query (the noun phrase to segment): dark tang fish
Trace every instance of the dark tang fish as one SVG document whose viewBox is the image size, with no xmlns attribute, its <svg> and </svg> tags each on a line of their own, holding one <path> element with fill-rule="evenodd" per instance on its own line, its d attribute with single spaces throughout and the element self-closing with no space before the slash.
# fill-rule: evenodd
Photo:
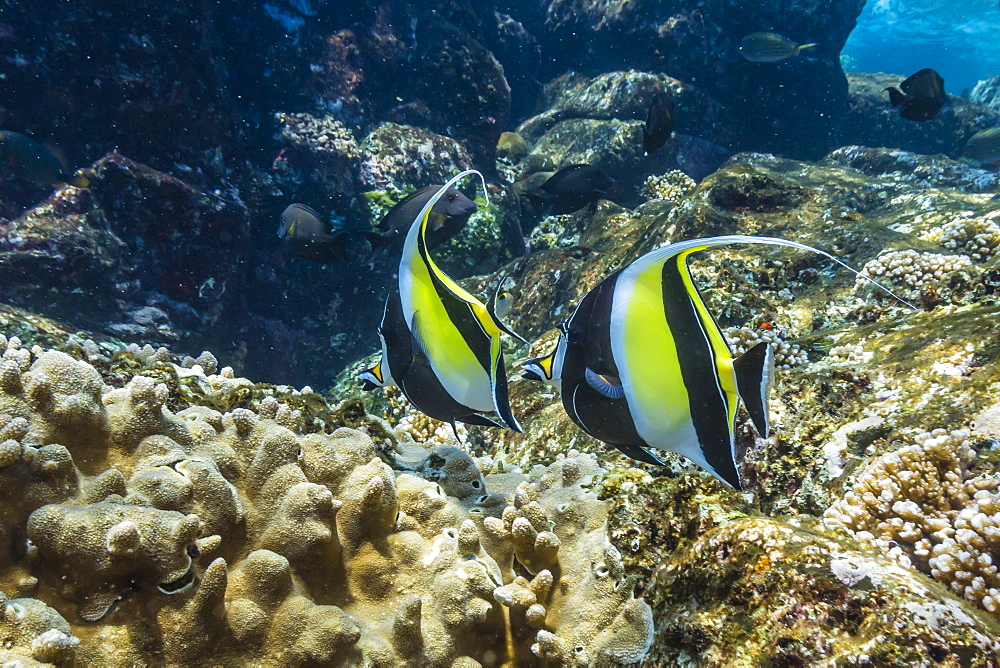
<svg viewBox="0 0 1000 668">
<path fill-rule="evenodd" d="M 545 206 L 549 213 L 558 215 L 572 213 L 600 199 L 615 182 L 598 168 L 587 164 L 574 164 L 561 169 L 551 176 L 535 191 L 526 193 L 527 197 Z"/>
<path fill-rule="evenodd" d="M 672 110 L 662 95 L 656 95 L 649 107 L 643 131 L 644 150 L 648 154 L 663 146 L 670 137 L 674 128 L 674 119 Z"/>
<path fill-rule="evenodd" d="M 779 62 L 799 55 L 804 50 L 816 47 L 816 43 L 800 45 L 784 36 L 778 34 L 766 32 L 757 32 L 746 35 L 742 40 L 739 49 L 740 55 L 745 59 L 752 62 L 763 63 Z"/>
<path fill-rule="evenodd" d="M 628 456 L 652 464 L 662 463 L 648 449 L 669 450 L 683 455 L 737 490 L 741 485 L 735 457 L 734 430 L 737 407 L 742 399 L 757 432 L 766 438 L 769 430 L 767 404 L 774 357 L 769 344 L 760 343 L 734 360 L 723 335 L 700 296 L 687 267 L 689 254 L 712 247 L 738 243 L 749 243 L 788 246 L 828 254 L 796 242 L 767 237 L 723 236 L 680 242 L 656 249 L 604 280 L 583 298 L 573 315 L 560 326 L 561 333 L 555 350 L 549 356 L 522 362 L 526 378 L 558 383 L 566 412 L 587 434 L 614 446 Z"/>
<path fill-rule="evenodd" d="M 12 131 L 0 131 L 0 168 L 7 175 L 39 185 L 51 185 L 66 183 L 79 187 L 86 187 L 90 184 L 84 176 L 69 176 L 65 159 L 58 153 L 26 136 Z"/>
<path fill-rule="evenodd" d="M 889 94 L 891 106 L 897 111 L 901 117 L 914 121 L 926 121 L 936 117 L 944 104 L 947 96 L 944 90 L 944 80 L 934 69 L 925 68 L 912 75 L 902 82 L 899 88 L 891 87 L 885 89 Z"/>
<path fill-rule="evenodd" d="M 477 204 L 454 188 L 448 188 L 444 194 L 432 208 L 426 238 L 428 248 L 434 248 L 460 233 L 464 228 L 469 218 L 477 209 Z M 432 185 L 416 190 L 398 202 L 382 219 L 377 227 L 377 231 L 387 245 L 397 241 L 402 242 L 415 218 L 426 203 L 430 199 L 441 189 L 441 185 Z"/>
<path fill-rule="evenodd" d="M 517 337 L 497 316 L 495 305 L 486 306 L 439 269 L 428 253 L 427 234 L 434 206 L 458 180 L 477 171 L 469 170 L 461 173 L 436 191 L 415 216 L 405 239 L 396 282 L 391 286 L 379 332 L 382 343 L 382 358 L 375 366 L 359 374 L 367 387 L 396 385 L 419 410 L 438 420 L 490 426 L 506 426 L 520 433 L 521 428 L 510 409 L 504 360 L 500 340 L 501 332 Z M 500 423 L 481 414 L 493 411 L 497 413 Z"/>
</svg>

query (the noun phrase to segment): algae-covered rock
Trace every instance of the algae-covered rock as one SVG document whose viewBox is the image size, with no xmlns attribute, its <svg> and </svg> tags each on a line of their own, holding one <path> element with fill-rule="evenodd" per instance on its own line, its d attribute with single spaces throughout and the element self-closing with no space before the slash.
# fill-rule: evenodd
<svg viewBox="0 0 1000 668">
<path fill-rule="evenodd" d="M 731 522 L 707 533 L 663 561 L 644 596 L 651 603 L 659 623 L 650 662 L 747 665 L 761 663 L 804 665 L 832 662 L 850 665 L 908 666 L 932 661 L 960 665 L 988 665 L 1000 650 L 997 623 L 949 596 L 940 584 L 848 539 L 824 533 L 814 518 L 783 519 L 750 518 Z"/>
<path fill-rule="evenodd" d="M 359 143 L 359 150 L 362 155 L 359 166 L 359 181 L 366 190 L 385 190 L 390 187 L 416 189 L 431 184 L 445 182 L 456 173 L 473 166 L 472 159 L 466 150 L 455 140 L 420 128 L 392 123 L 383 123 L 378 126 Z"/>
<path fill-rule="evenodd" d="M 979 80 L 969 94 L 969 99 L 986 105 L 996 110 L 1000 110 L 1000 77 L 994 76 Z"/>
</svg>

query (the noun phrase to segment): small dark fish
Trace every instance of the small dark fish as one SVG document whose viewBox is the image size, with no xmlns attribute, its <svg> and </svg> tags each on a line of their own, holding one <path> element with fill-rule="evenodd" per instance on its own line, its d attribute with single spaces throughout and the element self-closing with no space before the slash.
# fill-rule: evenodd
<svg viewBox="0 0 1000 668">
<path fill-rule="evenodd" d="M 460 233 L 464 228 L 470 216 L 477 211 L 477 204 L 454 188 L 449 188 L 432 208 L 425 240 L 429 248 L 434 248 Z M 398 202 L 382 219 L 376 228 L 377 234 L 382 237 L 382 245 L 389 245 L 397 242 L 401 243 L 417 215 L 426 203 L 430 199 L 441 189 L 441 185 L 432 185 L 417 190 Z"/>
<path fill-rule="evenodd" d="M 976 133 L 969 139 L 964 150 L 964 157 L 984 163 L 1000 164 L 1000 127 L 994 127 Z"/>
<path fill-rule="evenodd" d="M 643 141 L 646 154 L 650 154 L 662 146 L 669 140 L 674 128 L 674 117 L 670 104 L 660 95 L 656 95 L 649 107 L 643 131 Z"/>
<path fill-rule="evenodd" d="M 292 249 L 298 256 L 318 262 L 331 262 L 339 259 L 361 264 L 372 261 L 376 255 L 395 245 L 401 244 L 412 222 L 429 199 L 437 193 L 441 186 L 428 186 L 412 193 L 396 204 L 383 218 L 374 231 L 332 230 L 330 226 L 322 221 L 318 213 L 307 206 L 297 203 L 291 205 L 282 213 L 278 236 L 290 242 Z M 469 218 L 477 209 L 477 204 L 455 189 L 450 187 L 436 203 L 429 214 L 426 241 L 428 247 L 433 248 L 452 238 L 463 230 Z"/>
<path fill-rule="evenodd" d="M 292 203 L 281 213 L 280 224 L 277 234 L 280 238 L 290 241 L 306 241 L 310 242 L 327 240 L 330 232 L 329 226 L 323 222 L 316 211 L 301 203 Z"/>
<path fill-rule="evenodd" d="M 899 88 L 891 87 L 885 89 L 889 94 L 890 101 L 892 108 L 898 112 L 901 117 L 913 121 L 924 121 L 933 119 L 938 115 L 947 98 L 944 88 L 944 80 L 934 69 L 925 68 L 912 75 L 901 83 Z"/>
<path fill-rule="evenodd" d="M 299 256 L 317 262 L 330 262 L 343 258 L 342 247 L 345 233 L 333 231 L 328 223 L 324 222 L 316 211 L 301 203 L 293 203 L 286 208 L 281 215 L 278 236 L 288 242 L 294 253 Z"/>
<path fill-rule="evenodd" d="M 781 35 L 767 32 L 756 32 L 747 35 L 742 39 L 739 49 L 740 55 L 746 60 L 757 63 L 770 63 L 779 62 L 800 55 L 802 51 L 818 46 L 817 42 L 801 45 Z"/>
<path fill-rule="evenodd" d="M 572 213 L 600 199 L 613 184 L 614 180 L 597 167 L 586 164 L 574 164 L 559 170 L 549 178 L 536 191 L 525 193 L 528 198 L 546 207 L 548 213 L 558 215 Z"/>
<path fill-rule="evenodd" d="M 67 183 L 79 187 L 87 187 L 90 183 L 85 177 L 70 175 L 64 157 L 54 150 L 41 144 L 26 136 L 12 131 L 0 131 L 0 168 L 4 174 L 39 185 L 53 185 Z"/>
</svg>

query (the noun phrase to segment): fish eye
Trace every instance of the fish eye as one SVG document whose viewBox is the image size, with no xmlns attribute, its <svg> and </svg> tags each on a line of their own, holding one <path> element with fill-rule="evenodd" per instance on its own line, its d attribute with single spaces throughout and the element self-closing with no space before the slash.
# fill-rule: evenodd
<svg viewBox="0 0 1000 668">
<path fill-rule="evenodd" d="M 450 202 L 453 202 L 456 198 L 457 197 L 453 194 L 449 193 L 447 196 L 447 200 Z"/>
</svg>

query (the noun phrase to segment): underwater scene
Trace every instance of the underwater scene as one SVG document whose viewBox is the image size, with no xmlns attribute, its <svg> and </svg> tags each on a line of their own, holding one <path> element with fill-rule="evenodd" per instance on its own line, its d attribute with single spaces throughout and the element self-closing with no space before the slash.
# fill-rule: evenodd
<svg viewBox="0 0 1000 668">
<path fill-rule="evenodd" d="M 0 666 L 647 667 L 1000 666 L 1000 4 L 995 0 L 130 0 L 0 0 Z"/>
</svg>

